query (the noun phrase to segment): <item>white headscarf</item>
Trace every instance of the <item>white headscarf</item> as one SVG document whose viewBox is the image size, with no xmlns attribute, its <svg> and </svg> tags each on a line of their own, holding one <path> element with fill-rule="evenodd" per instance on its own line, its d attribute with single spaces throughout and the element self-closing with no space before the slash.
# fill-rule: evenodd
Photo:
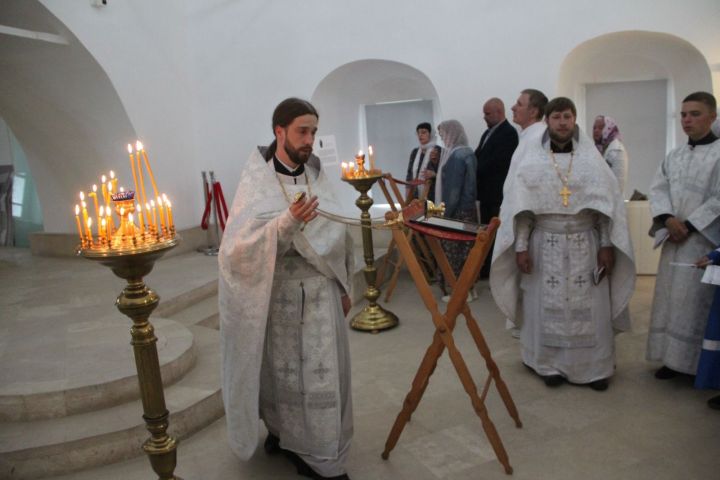
<svg viewBox="0 0 720 480">
<path fill-rule="evenodd" d="M 438 203 L 442 200 L 442 168 L 455 150 L 465 147 L 469 148 L 468 141 L 464 128 L 459 121 L 452 119 L 441 122 L 438 126 L 438 131 L 445 147 L 442 152 L 437 171 L 435 190 L 435 198 Z"/>
</svg>

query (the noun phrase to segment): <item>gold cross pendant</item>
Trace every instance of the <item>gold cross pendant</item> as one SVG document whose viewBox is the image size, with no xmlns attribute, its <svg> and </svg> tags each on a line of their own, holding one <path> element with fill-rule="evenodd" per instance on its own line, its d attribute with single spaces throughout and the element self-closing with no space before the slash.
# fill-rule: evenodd
<svg viewBox="0 0 720 480">
<path fill-rule="evenodd" d="M 562 203 L 564 207 L 568 207 L 569 203 L 569 198 L 572 193 L 567 187 L 567 185 L 563 185 L 563 187 L 559 194 L 559 195 L 563 197 Z"/>
</svg>

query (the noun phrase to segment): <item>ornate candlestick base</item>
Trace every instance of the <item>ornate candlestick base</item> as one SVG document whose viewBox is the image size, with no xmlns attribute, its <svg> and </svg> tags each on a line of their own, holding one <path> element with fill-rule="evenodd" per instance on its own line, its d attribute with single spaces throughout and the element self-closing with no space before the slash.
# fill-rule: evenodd
<svg viewBox="0 0 720 480">
<path fill-rule="evenodd" d="M 360 197 L 356 200 L 356 204 L 361 210 L 361 218 L 364 258 L 366 265 L 364 271 L 367 287 L 364 296 L 368 301 L 368 305 L 351 319 L 350 325 L 353 329 L 376 333 L 394 327 L 398 324 L 398 317 L 393 313 L 382 308 L 377 302 L 381 292 L 376 285 L 377 272 L 374 263 L 374 256 L 371 223 L 369 210 L 374 201 L 366 194 L 372 186 L 383 174 L 379 173 L 374 173 L 362 178 L 341 178 L 345 182 L 349 183 L 360 193 Z"/>
<path fill-rule="evenodd" d="M 128 284 L 116 300 L 116 306 L 124 314 L 132 319 L 133 323 L 131 333 L 138 378 L 146 425 L 151 435 L 142 447 L 148 456 L 152 467 L 160 480 L 181 480 L 173 474 L 176 466 L 176 453 L 177 441 L 167 434 L 169 412 L 166 408 L 156 345 L 157 339 L 154 333 L 154 327 L 149 321 L 149 316 L 159 303 L 159 296 L 145 285 L 143 277 L 150 273 L 156 260 L 179 243 L 177 237 L 143 247 L 124 250 L 112 250 L 84 249 L 77 252 L 86 258 L 97 261 L 111 268 L 114 274 L 126 280 Z"/>
</svg>

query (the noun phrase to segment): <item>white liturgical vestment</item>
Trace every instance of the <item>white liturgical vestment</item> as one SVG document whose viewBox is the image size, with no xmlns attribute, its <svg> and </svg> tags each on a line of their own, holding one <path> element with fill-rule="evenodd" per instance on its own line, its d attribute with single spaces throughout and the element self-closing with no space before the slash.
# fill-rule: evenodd
<svg viewBox="0 0 720 480">
<path fill-rule="evenodd" d="M 659 361 L 673 370 L 694 375 L 701 350 L 706 323 L 713 296 L 714 286 L 701 283 L 702 270 L 673 266 L 669 263 L 692 263 L 720 245 L 720 139 L 712 143 L 693 147 L 686 144 L 671 151 L 659 167 L 649 193 L 650 208 L 653 217 L 664 214 L 671 214 L 681 221 L 688 220 L 699 232 L 691 233 L 688 239 L 679 244 L 666 241 L 663 245 L 658 268 L 648 341 L 647 360 Z"/>
<path fill-rule="evenodd" d="M 321 207 L 335 203 L 330 186 L 315 156 L 305 166 L 306 176 L 295 177 L 303 181 L 281 184 L 273 166 L 255 149 L 244 167 L 221 245 L 219 257 L 220 274 L 219 293 L 223 394 L 231 449 L 242 459 L 248 459 L 257 448 L 260 416 L 271 432 L 280 437 L 280 447 L 296 452 L 316 471 L 325 476 L 339 475 L 344 472 L 338 458 L 346 456 L 352 434 L 352 412 L 350 394 L 350 369 L 346 327 L 340 300 L 341 292 L 349 292 L 348 273 L 351 269 L 352 252 L 345 226 L 318 216 L 304 227 L 290 215 L 288 207 L 295 193 L 304 192 L 318 196 Z"/>
<path fill-rule="evenodd" d="M 536 137 L 528 142 L 518 158 L 514 176 L 506 182 L 505 195 L 500 216 L 502 222 L 497 235 L 490 278 L 491 291 L 498 306 L 511 322 L 521 326 L 520 336 L 523 361 L 541 375 L 562 375 L 572 382 L 587 383 L 611 376 L 613 372 L 613 327 L 622 331 L 629 328 L 628 304 L 634 288 L 635 271 L 624 206 L 614 175 L 593 144 L 582 133 L 574 143 L 574 153 L 554 153 L 559 171 L 568 173 L 571 157 L 573 163 L 567 186 L 571 192 L 566 207 L 560 194 L 563 184 L 552 162 L 548 137 Z M 598 249 L 602 246 L 614 246 L 615 264 L 612 274 L 595 285 L 594 279 Z M 521 275 L 516 263 L 517 251 L 529 251 L 533 272 Z"/>
</svg>

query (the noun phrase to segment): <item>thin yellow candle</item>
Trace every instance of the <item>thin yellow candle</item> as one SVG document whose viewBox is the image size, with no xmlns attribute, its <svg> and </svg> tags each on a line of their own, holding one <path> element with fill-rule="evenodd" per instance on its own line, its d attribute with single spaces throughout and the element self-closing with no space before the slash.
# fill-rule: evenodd
<svg viewBox="0 0 720 480">
<path fill-rule="evenodd" d="M 106 234 L 107 227 L 107 223 L 105 218 L 102 218 L 99 224 L 100 225 L 99 230 L 98 237 L 98 241 L 101 243 L 107 239 L 107 232 Z"/>
<path fill-rule="evenodd" d="M 108 236 L 112 236 L 114 232 L 114 222 L 112 218 L 112 212 L 111 210 L 108 206 L 105 210 L 107 222 L 107 232 Z"/>
<path fill-rule="evenodd" d="M 145 229 L 144 220 L 143 218 L 141 205 L 139 203 L 136 205 L 136 209 L 138 216 L 138 224 L 140 228 L 140 233 L 143 234 Z"/>
<path fill-rule="evenodd" d="M 172 231 L 174 228 L 174 223 L 172 213 L 172 208 L 171 204 L 168 200 L 167 203 L 168 224 L 168 228 Z"/>
<path fill-rule="evenodd" d="M 134 218 L 133 213 L 129 213 L 127 217 L 126 230 L 127 228 L 127 234 L 134 237 L 135 231 Z"/>
<path fill-rule="evenodd" d="M 87 225 L 86 233 L 89 243 L 92 244 L 92 218 L 87 218 L 86 227 Z"/>
<path fill-rule="evenodd" d="M 370 165 L 370 169 L 372 172 L 375 168 L 374 155 L 373 148 L 371 145 L 368 148 L 368 152 Z"/>
<path fill-rule="evenodd" d="M 162 194 L 163 203 L 165 207 L 164 206 L 167 216 L 167 220 L 166 225 L 169 233 L 171 225 L 170 219 L 171 215 L 169 211 L 169 202 L 167 197 L 166 194 Z"/>
<path fill-rule="evenodd" d="M 111 243 L 111 230 L 109 226 L 108 220 L 107 218 L 103 218 L 103 226 L 105 238 L 108 245 L 109 247 Z"/>
<path fill-rule="evenodd" d="M 108 197 L 106 182 L 107 182 L 107 177 L 104 175 L 102 175 L 101 178 L 103 201 L 104 202 L 106 206 L 109 202 Z"/>
<path fill-rule="evenodd" d="M 87 206 L 86 202 L 84 200 L 84 195 L 81 191 L 80 196 L 81 202 L 80 204 L 82 209 L 83 225 L 87 225 L 88 218 L 88 214 L 86 206 Z"/>
<path fill-rule="evenodd" d="M 150 203 L 150 208 L 151 206 L 153 224 L 156 228 L 157 230 L 157 226 L 156 211 L 155 204 L 153 200 L 151 200 Z"/>
<path fill-rule="evenodd" d="M 84 241 L 81 224 L 80 221 L 79 217 L 80 211 L 80 207 L 77 203 L 75 206 L 75 215 L 77 227 L 80 239 L 82 244 Z"/>
<path fill-rule="evenodd" d="M 88 194 L 88 196 L 92 197 L 94 202 L 95 214 L 96 218 L 98 216 L 99 212 L 97 194 L 97 185 L 93 184 L 92 189 L 93 191 Z"/>
<path fill-rule="evenodd" d="M 147 218 L 148 226 L 155 226 L 154 219 L 151 215 L 151 208 L 149 203 L 145 203 L 145 209 Z"/>
<path fill-rule="evenodd" d="M 342 178 L 346 178 L 347 176 L 347 162 L 343 162 L 345 161 L 341 162 L 341 176 Z"/>
<path fill-rule="evenodd" d="M 154 196 L 158 197 L 159 194 L 157 188 L 152 170 L 146 152 L 143 147 L 143 144 L 138 140 L 136 143 L 136 149 L 142 152 L 143 157 L 151 182 L 153 188 Z"/>
<path fill-rule="evenodd" d="M 136 154 L 135 154 L 137 165 L 136 169 L 140 184 L 140 188 L 142 193 L 142 197 L 141 201 L 146 204 L 148 203 L 144 183 L 144 178 L 142 166 L 141 161 L 141 154 L 139 150 L 136 150 Z"/>
<path fill-rule="evenodd" d="M 137 198 L 141 194 L 138 190 L 138 186 L 135 165 L 135 160 L 133 156 L 133 148 L 131 144 L 128 144 L 127 147 L 129 155 L 131 169 L 134 183 L 135 194 Z"/>
<path fill-rule="evenodd" d="M 110 170 L 109 174 L 110 176 L 110 180 L 112 184 L 112 191 L 116 192 L 118 191 L 117 184 L 118 180 L 115 176 L 115 175 L 114 171 Z"/>
<path fill-rule="evenodd" d="M 354 162 L 349 162 L 348 164 L 348 168 L 346 174 L 347 174 L 347 178 L 354 178 L 355 176 L 355 166 Z"/>
<path fill-rule="evenodd" d="M 159 196 L 157 197 L 158 213 L 158 214 L 160 221 L 161 228 L 164 230 L 166 227 L 165 216 L 163 202 L 162 198 Z"/>
</svg>

